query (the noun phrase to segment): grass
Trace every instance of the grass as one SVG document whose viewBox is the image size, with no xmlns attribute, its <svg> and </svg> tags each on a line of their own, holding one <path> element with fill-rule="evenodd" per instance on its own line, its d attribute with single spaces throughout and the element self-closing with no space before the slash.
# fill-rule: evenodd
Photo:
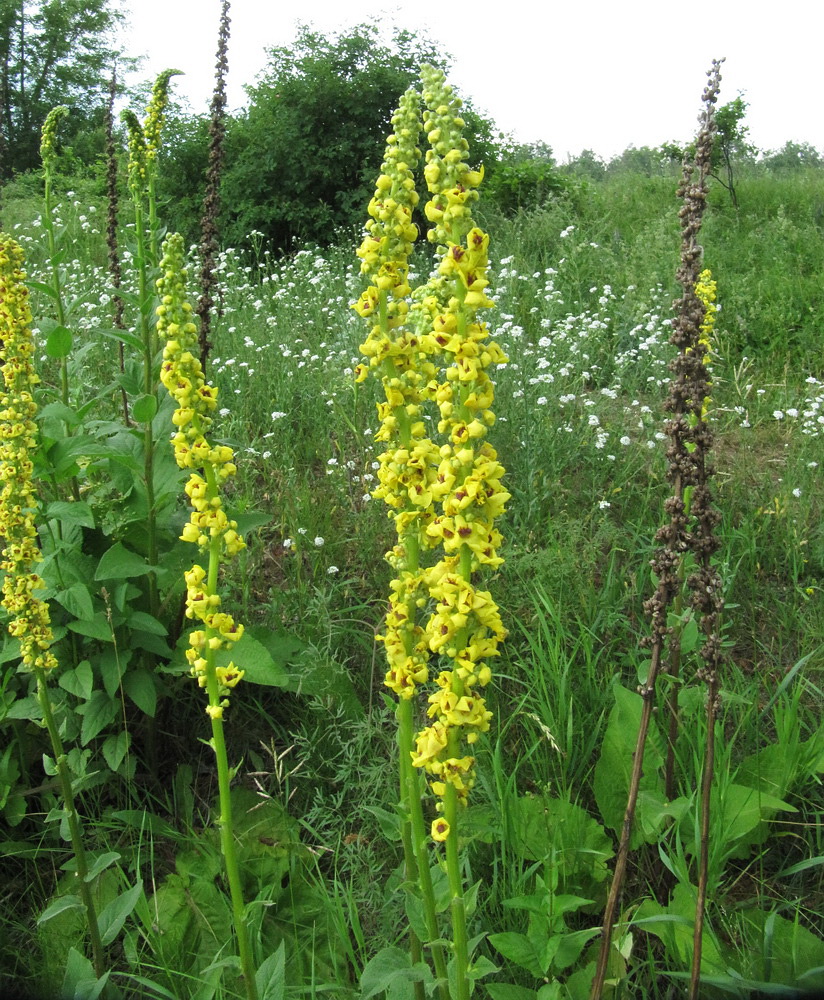
<svg viewBox="0 0 824 1000">
<path fill-rule="evenodd" d="M 670 309 L 678 241 L 673 179 L 623 174 L 593 185 L 582 197 L 507 219 L 488 212 L 496 274 L 491 327 L 510 360 L 496 375 L 496 424 L 491 437 L 507 469 L 506 561 L 492 583 L 510 633 L 498 669 L 492 735 L 479 752 L 479 782 L 472 810 L 469 882 L 482 882 L 471 933 L 523 932 L 527 918 L 504 902 L 533 891 L 537 873 L 596 903 L 569 916 L 569 931 L 595 926 L 604 891 L 601 870 L 560 861 L 559 821 L 536 851 L 531 801 L 559 800 L 603 823 L 592 782 L 619 685 L 634 691 L 644 656 L 638 643 L 648 630 L 642 604 L 655 588 L 648 563 L 667 494 L 661 407 L 668 379 Z M 350 306 L 360 289 L 352 246 L 312 248 L 276 260 L 253 235 L 247 247 L 223 252 L 219 265 L 221 292 L 210 371 L 220 390 L 216 434 L 235 448 L 239 472 L 229 501 L 236 512 L 263 512 L 243 560 L 227 575 L 245 622 L 289 633 L 295 643 L 295 670 L 313 681 L 292 691 L 250 687 L 235 692 L 228 727 L 231 759 L 242 762 L 237 785 L 260 803 L 277 835 L 245 834 L 245 868 L 264 955 L 285 939 L 289 954 L 309 956 L 287 981 L 296 993 L 352 996 L 363 965 L 382 946 L 403 940 L 398 845 L 391 837 L 395 804 L 394 725 L 382 695 L 383 662 L 374 644 L 390 572 L 383 560 L 392 527 L 369 493 L 375 484 L 375 390 L 352 382 L 364 329 Z M 820 879 L 822 797 L 820 719 L 824 678 L 824 539 L 820 464 L 824 423 L 822 203 L 816 176 L 742 176 L 737 217 L 716 190 L 704 232 L 705 260 L 719 283 L 718 349 L 713 361 L 713 399 L 726 611 L 722 789 L 761 751 L 776 744 L 797 763 L 782 777 L 781 795 L 796 812 L 775 812 L 739 840 L 719 838 L 711 932 L 747 966 L 736 921 L 773 910 L 816 936 L 824 911 Z M 161 790 L 110 775 L 83 795 L 96 851 L 118 851 L 117 878 L 143 880 L 154 911 L 136 912 L 116 959 L 125 996 L 141 995 L 135 975 L 153 978 L 176 996 L 191 996 L 220 948 L 226 915 L 210 865 L 217 846 L 208 829 L 215 791 L 205 717 L 188 680 L 169 676 L 158 721 L 165 765 Z M 58 984 L 67 948 L 79 935 L 68 920 L 39 933 L 32 922 L 61 885 L 62 844 L 40 821 L 56 801 L 50 790 L 33 795 L 27 819 L 4 830 L 7 871 L 0 981 L 37 992 Z M 112 376 L 105 273 L 92 210 L 67 198 L 65 284 L 76 297 L 75 405 L 90 399 Z M 625 911 L 662 894 L 659 853 L 690 864 L 689 807 L 682 819 L 639 848 L 625 895 Z M 673 969 L 673 950 L 640 929 L 627 955 L 625 996 L 662 998 L 655 969 Z M 699 774 L 702 719 L 692 660 L 680 695 L 687 724 L 678 747 L 681 794 L 687 802 Z M 33 206 L 6 194 L 2 213 L 29 255 L 32 278 L 44 267 Z M 535 981 L 484 944 L 505 980 L 533 988 Z M 171 930 L 177 908 L 205 913 L 164 943 L 154 925 Z M 122 812 L 144 807 L 160 818 L 153 829 L 135 828 Z M 556 972 L 569 983 L 588 958 Z M 55 364 L 42 358 L 47 388 Z M 49 306 L 35 293 L 36 316 Z"/>
</svg>

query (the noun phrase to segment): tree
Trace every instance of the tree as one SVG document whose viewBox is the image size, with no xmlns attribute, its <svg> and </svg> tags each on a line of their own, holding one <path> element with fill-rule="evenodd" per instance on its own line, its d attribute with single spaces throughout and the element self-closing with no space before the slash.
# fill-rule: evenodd
<svg viewBox="0 0 824 1000">
<path fill-rule="evenodd" d="M 329 243 L 340 229 L 361 227 L 381 161 L 393 111 L 402 93 L 417 80 L 421 62 L 444 67 L 445 58 L 437 46 L 422 35 L 396 29 L 389 45 L 382 41 L 376 26 L 361 25 L 331 38 L 302 25 L 293 45 L 270 49 L 268 66 L 259 82 L 249 89 L 249 110 L 229 125 L 227 135 L 227 163 L 221 197 L 224 208 L 224 231 L 230 242 L 241 242 L 252 229 L 262 232 L 278 249 L 289 249 L 297 238 Z M 466 115 L 472 157 L 478 159 L 493 156 L 490 127 L 468 108 Z"/>
<path fill-rule="evenodd" d="M 51 108 L 61 103 L 70 107 L 70 116 L 61 130 L 65 141 L 69 142 L 82 131 L 102 122 L 108 80 L 115 55 L 114 30 L 124 16 L 112 0 L 0 0 L 0 178 L 6 179 L 16 172 L 33 168 L 39 165 L 39 140 L 42 123 Z"/>
<path fill-rule="evenodd" d="M 711 168 L 710 174 L 729 192 L 733 206 L 738 209 L 738 200 L 735 185 L 734 167 L 737 160 L 752 157 L 757 148 L 748 141 L 749 126 L 743 123 L 748 105 L 740 94 L 734 100 L 717 109 L 714 114 L 716 134 L 712 149 Z"/>
<path fill-rule="evenodd" d="M 488 171 L 488 179 L 485 186 L 485 196 L 493 200 L 505 215 L 512 216 L 520 210 L 529 210 L 541 207 L 549 201 L 568 193 L 572 186 L 570 178 L 562 175 L 557 168 L 551 147 L 541 141 L 532 143 L 506 143 L 500 151 L 497 160 Z"/>
<path fill-rule="evenodd" d="M 812 168 L 821 169 L 824 164 L 824 159 L 816 148 L 807 142 L 798 143 L 788 140 L 780 150 L 775 150 L 765 153 L 762 162 L 764 166 L 771 170 L 798 170 L 804 168 Z"/>
</svg>

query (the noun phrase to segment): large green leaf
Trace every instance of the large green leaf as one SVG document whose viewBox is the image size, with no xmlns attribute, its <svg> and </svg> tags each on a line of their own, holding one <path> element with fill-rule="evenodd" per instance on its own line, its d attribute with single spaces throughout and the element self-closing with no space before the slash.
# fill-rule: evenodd
<svg viewBox="0 0 824 1000">
<path fill-rule="evenodd" d="M 135 908 L 143 890 L 140 882 L 110 902 L 98 915 L 98 923 L 102 944 L 106 946 L 112 944 L 120 932 L 126 920 Z"/>
<path fill-rule="evenodd" d="M 123 686 L 127 694 L 142 711 L 150 717 L 154 717 L 157 701 L 157 689 L 156 682 L 151 672 L 143 668 L 129 671 L 123 676 Z"/>
<path fill-rule="evenodd" d="M 268 956 L 256 972 L 255 979 L 259 1000 L 283 1000 L 285 993 L 285 944 L 282 940 L 275 953 Z"/>
<path fill-rule="evenodd" d="M 605 825 L 619 834 L 622 827 L 627 801 L 636 743 L 641 719 L 643 698 L 615 683 L 614 687 L 615 705 L 611 712 L 602 743 L 601 755 L 595 769 L 593 787 L 595 798 Z M 665 804 L 662 781 L 659 772 L 664 760 L 661 738 L 654 721 L 651 719 L 644 754 L 640 790 L 646 794 L 643 803 L 640 796 L 630 846 L 635 848 L 644 842 L 654 842 L 665 822 L 660 813 Z"/>
<path fill-rule="evenodd" d="M 55 519 L 64 524 L 74 524 L 84 527 L 93 528 L 95 524 L 93 512 L 89 504 L 83 501 L 53 501 L 46 508 L 45 513 L 46 519 Z"/>
<path fill-rule="evenodd" d="M 119 580 L 146 575 L 151 568 L 143 557 L 125 548 L 122 544 L 118 542 L 105 552 L 100 560 L 95 573 L 95 580 Z"/>
<path fill-rule="evenodd" d="M 93 692 L 91 698 L 84 704 L 77 707 L 76 711 L 83 716 L 81 731 L 81 742 L 84 747 L 107 726 L 114 720 L 118 713 L 118 702 L 106 692 L 98 690 Z"/>
</svg>

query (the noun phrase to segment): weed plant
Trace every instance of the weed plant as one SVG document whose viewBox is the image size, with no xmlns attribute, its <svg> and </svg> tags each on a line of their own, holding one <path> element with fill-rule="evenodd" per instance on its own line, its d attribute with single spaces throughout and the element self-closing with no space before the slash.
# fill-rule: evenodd
<svg viewBox="0 0 824 1000">
<path fill-rule="evenodd" d="M 510 219 L 477 213 L 490 235 L 492 299 L 486 322 L 510 362 L 495 371 L 495 445 L 507 469 L 506 560 L 491 580 L 508 631 L 487 701 L 494 718 L 476 750 L 477 780 L 460 825 L 464 884 L 479 887 L 467 935 L 495 968 L 477 988 L 496 1000 L 586 997 L 625 799 L 645 668 L 643 602 L 656 588 L 649 562 L 667 486 L 660 404 L 668 391 L 678 238 L 676 178 L 609 175 L 580 195 Z M 347 997 L 379 995 L 361 976 L 377 952 L 406 947 L 393 725 L 382 687 L 385 666 L 375 646 L 391 572 L 382 555 L 393 542 L 375 490 L 381 446 L 374 443 L 378 386 L 353 380 L 364 328 L 350 307 L 363 289 L 351 243 L 275 257 L 253 232 L 245 246 L 224 249 L 217 260 L 208 378 L 219 388 L 211 434 L 234 451 L 237 469 L 224 498 L 248 544 L 223 571 L 223 593 L 247 628 L 250 667 L 226 714 L 238 859 L 252 950 L 274 993 Z M 701 994 L 711 998 L 757 990 L 820 988 L 824 958 L 821 871 L 824 532 L 821 480 L 824 392 L 820 347 L 822 254 L 820 190 L 804 172 L 782 176 L 741 173 L 738 215 L 712 191 L 703 233 L 705 260 L 718 282 L 717 346 L 712 369 L 720 571 L 727 601 L 722 642 L 731 667 L 721 682 Z M 143 541 L 128 520 L 141 505 L 142 462 L 114 463 L 99 443 L 123 433 L 121 388 L 134 406 L 146 394 L 141 353 L 119 372 L 114 349 L 102 206 L 57 185 L 53 213 L 72 347 L 64 356 L 79 452 L 66 445 L 52 294 L 53 272 L 33 191 L 4 190 L 3 220 L 26 254 L 42 390 L 44 553 L 52 566 L 65 557 L 58 541 L 85 548 L 71 581 L 51 587 L 63 660 L 52 688 L 91 860 L 94 905 L 108 918 L 112 996 L 241 997 L 215 816 L 218 787 L 208 720 L 185 672 L 183 629 L 182 479 L 168 454 L 153 473 L 168 477 L 168 505 L 158 511 L 160 635 L 148 631 L 145 576 L 94 577 L 102 556 L 117 543 L 139 554 Z M 3 989 L 38 997 L 89 977 L 81 910 L 64 904 L 75 878 L 60 832 L 56 780 L 42 772 L 43 735 L 17 647 L 3 646 L 0 784 L 4 878 L 0 970 Z M 608 978 L 615 997 L 675 997 L 689 975 L 698 841 L 696 798 L 706 737 L 703 688 L 695 682 L 696 625 L 679 622 L 684 669 L 676 694 L 684 725 L 676 756 L 676 797 L 663 799 L 665 722 L 653 714 L 638 817 Z M 136 316 L 135 233 L 121 212 L 124 301 Z M 173 406 L 160 390 L 154 420 L 157 455 L 166 446 Z M 433 260 L 424 250 L 411 257 L 410 279 L 424 280 Z M 391 997 L 412 996 L 412 977 L 395 969 Z M 434 866 L 436 906 L 448 906 L 448 882 Z M 71 501 L 71 476 L 79 478 L 81 500 Z M 130 662 L 115 673 L 112 649 Z"/>
</svg>

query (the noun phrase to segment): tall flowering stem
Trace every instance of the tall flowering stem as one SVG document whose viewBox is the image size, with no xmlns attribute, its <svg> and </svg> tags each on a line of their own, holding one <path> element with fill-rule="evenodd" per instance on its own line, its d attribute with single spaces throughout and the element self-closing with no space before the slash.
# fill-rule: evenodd
<svg viewBox="0 0 824 1000">
<path fill-rule="evenodd" d="M 118 163 L 114 137 L 114 105 L 117 87 L 116 65 L 112 71 L 109 86 L 108 101 L 105 114 L 107 210 L 106 239 L 108 251 L 107 259 L 113 287 L 115 291 L 113 298 L 113 324 L 116 329 L 124 329 L 124 301 L 119 293 L 122 283 L 122 271 L 118 245 Z M 124 421 L 128 426 L 129 420 L 129 407 L 126 389 L 121 387 Z M 121 373 L 125 371 L 125 350 L 122 341 L 118 345 L 118 360 Z"/>
<path fill-rule="evenodd" d="M 38 699 L 53 750 L 76 866 L 76 877 L 87 920 L 95 970 L 98 979 L 105 974 L 105 956 L 98 925 L 79 818 L 64 749 L 48 695 L 47 675 L 58 663 L 50 648 L 53 641 L 48 604 L 37 595 L 45 586 L 36 570 L 40 557 L 35 519 L 37 500 L 33 482 L 33 454 L 37 445 L 36 408 L 33 392 L 39 380 L 32 366 L 34 347 L 31 325 L 32 321 L 23 269 L 23 253 L 17 242 L 0 233 L 0 367 L 4 384 L 0 393 L 0 535 L 3 545 L 0 568 L 3 572 L 2 605 L 9 617 L 8 632 L 19 641 L 22 666 L 35 675 Z"/>
<path fill-rule="evenodd" d="M 677 315 L 671 342 L 679 351 L 669 366 L 674 375 L 664 409 L 673 415 L 666 423 L 668 474 L 674 492 L 664 504 L 670 519 L 656 534 L 657 549 L 651 564 L 658 581 L 655 593 L 644 605 L 651 620 L 650 635 L 644 644 L 650 647 L 651 655 L 647 678 L 639 690 L 643 703 L 626 807 L 613 878 L 605 907 L 601 943 L 590 995 L 591 1000 L 598 1000 L 602 995 L 611 945 L 611 935 L 625 872 L 642 770 L 645 745 L 654 703 L 655 682 L 662 667 L 662 654 L 672 630 L 667 625 L 668 609 L 683 587 L 683 559 L 690 550 L 696 554 L 702 569 L 688 579 L 695 607 L 697 574 L 716 592 L 721 591 L 717 578 L 710 580 L 709 559 L 717 544 L 711 535 L 717 513 L 711 508 L 707 479 L 711 471 L 706 458 L 712 435 L 705 418 L 710 386 L 707 361 L 706 307 L 698 292 L 703 250 L 698 241 L 707 195 L 707 183 L 715 124 L 713 113 L 720 85 L 720 63 L 714 60 L 702 98 L 703 105 L 694 163 L 685 160 L 683 176 L 677 193 L 684 201 L 679 213 L 681 224 L 681 262 L 676 276 L 684 292 L 675 304 Z M 693 976 L 700 965 L 701 903 L 696 917 Z M 714 704 L 716 693 L 710 688 L 710 704 Z M 713 624 L 705 614 L 703 627 Z M 698 522 L 696 528 L 690 531 L 690 521 Z M 712 728 L 708 737 L 708 754 L 712 737 Z"/>
<path fill-rule="evenodd" d="M 683 601 L 683 592 L 686 573 L 683 559 L 678 568 L 679 585 L 674 600 L 674 621 L 669 638 L 669 659 L 666 670 L 671 680 L 666 700 L 668 724 L 667 749 L 664 774 L 665 796 L 670 802 L 676 797 L 675 776 L 675 751 L 679 725 L 678 694 L 678 680 L 680 673 Z M 695 286 L 695 292 L 704 309 L 704 317 L 699 330 L 699 341 L 703 348 L 702 362 L 709 374 L 712 348 L 712 337 L 717 309 L 716 302 L 716 284 L 709 269 L 705 269 L 700 274 Z M 683 493 L 685 518 L 690 518 L 693 486 L 685 486 Z M 706 421 L 712 399 L 707 395 L 703 401 L 700 419 Z M 696 426 L 699 418 L 693 413 L 690 417 L 691 426 Z M 694 453 L 695 445 L 688 442 L 687 449 Z M 710 383 L 708 379 L 707 388 L 709 392 Z"/>
<path fill-rule="evenodd" d="M 363 381 L 371 369 L 381 380 L 386 400 L 377 405 L 381 426 L 375 438 L 387 446 L 379 458 L 378 486 L 373 495 L 385 502 L 396 529 L 396 543 L 386 558 L 395 571 L 384 632 L 377 637 L 384 643 L 388 662 L 385 684 L 397 697 L 400 792 L 404 813 L 402 833 L 407 881 L 419 884 L 430 941 L 439 940 L 434 892 L 431 879 L 418 773 L 412 766 L 415 696 L 419 686 L 428 680 L 429 649 L 419 610 L 428 600 L 420 554 L 430 545 L 425 529 L 433 518 L 432 503 L 439 449 L 427 436 L 423 408 L 435 384 L 436 368 L 428 358 L 425 341 L 409 328 L 409 256 L 418 231 L 411 218 L 418 199 L 413 171 L 421 156 L 417 144 L 420 131 L 419 96 L 412 88 L 404 94 L 392 119 L 394 132 L 390 135 L 375 194 L 369 205 L 365 237 L 358 251 L 362 272 L 372 282 L 353 307 L 372 324 L 370 334 L 360 349 L 369 362 L 359 367 L 357 379 Z M 441 944 L 433 944 L 433 957 L 443 996 L 448 996 L 446 958 Z M 411 951 L 414 963 L 421 960 L 421 944 L 412 932 Z"/>
<path fill-rule="evenodd" d="M 53 187 L 54 171 L 58 157 L 56 145 L 58 127 L 61 120 L 68 115 L 68 106 L 57 106 L 50 111 L 45 120 L 41 134 L 41 143 L 40 152 L 44 175 L 44 227 L 46 231 L 51 269 L 51 287 L 56 310 L 57 324 L 62 327 L 66 327 L 66 310 L 63 296 L 54 222 L 54 206 Z M 68 364 L 65 353 L 60 359 L 61 397 L 64 405 L 69 406 Z M 70 428 L 66 427 L 67 434 Z"/>
<path fill-rule="evenodd" d="M 211 106 L 209 133 L 209 152 L 204 203 L 201 224 L 201 272 L 200 276 L 201 292 L 196 311 L 200 321 L 199 345 L 201 366 L 205 372 L 209 352 L 212 346 L 209 339 L 211 324 L 211 312 L 214 301 L 212 290 L 216 282 L 215 270 L 218 241 L 217 219 L 220 207 L 220 183 L 225 155 L 224 146 L 226 126 L 225 122 L 227 58 L 230 24 L 229 11 L 230 5 L 229 0 L 223 0 L 218 37 L 215 84 Z"/>
<path fill-rule="evenodd" d="M 246 545 L 237 532 L 237 525 L 224 511 L 221 490 L 224 483 L 237 472 L 231 447 L 214 445 L 207 439 L 217 401 L 217 390 L 205 381 L 197 352 L 197 327 L 186 295 L 183 239 L 175 233 L 164 242 L 160 277 L 157 284 L 160 303 L 157 309 L 157 333 L 166 340 L 160 379 L 178 405 L 172 419 L 176 428 L 172 441 L 177 466 L 191 471 L 185 490 L 193 510 L 180 538 L 196 545 L 208 564 L 198 561 L 184 574 L 187 587 L 186 616 L 202 626 L 190 633 L 187 655 L 193 676 L 207 695 L 206 711 L 211 721 L 212 733 L 210 744 L 215 754 L 219 788 L 221 842 L 230 894 L 244 985 L 248 1000 L 256 1000 L 255 971 L 245 921 L 245 909 L 235 848 L 230 787 L 231 776 L 227 757 L 223 721 L 230 694 L 245 673 L 232 662 L 220 663 L 221 655 L 230 652 L 243 633 L 243 626 L 222 610 L 218 585 L 221 562 L 238 554 Z"/>
<path fill-rule="evenodd" d="M 128 130 L 128 182 L 135 212 L 135 261 L 138 279 L 139 331 L 143 345 L 144 395 L 149 396 L 155 393 L 157 378 L 155 360 L 159 345 L 159 335 L 154 322 L 150 271 L 157 266 L 158 258 L 157 246 L 159 227 L 157 215 L 155 186 L 162 128 L 168 103 L 169 81 L 180 71 L 167 69 L 159 75 L 154 86 L 143 125 L 129 109 L 122 112 L 121 117 Z M 154 436 L 152 420 L 148 418 L 144 427 L 144 481 L 147 494 L 147 561 L 152 568 L 158 561 L 154 475 Z M 153 568 L 148 575 L 149 611 L 156 616 L 159 603 L 156 577 Z"/>
<path fill-rule="evenodd" d="M 477 586 L 477 574 L 500 567 L 501 536 L 494 524 L 510 496 L 501 484 L 504 470 L 486 436 L 495 419 L 493 411 L 494 387 L 489 371 L 507 360 L 479 316 L 492 302 L 487 298 L 488 236 L 474 225 L 471 210 L 483 172 L 469 169 L 459 99 L 455 97 L 442 72 L 426 65 L 422 71 L 428 151 L 424 173 L 430 195 L 425 214 L 433 225 L 428 237 L 438 248 L 437 272 L 419 295 L 419 321 L 429 353 L 438 357 L 441 378 L 433 393 L 438 408 L 439 460 L 432 495 L 436 514 L 425 528 L 429 545 L 435 544 L 441 559 L 425 572 L 426 586 L 434 607 L 425 627 L 428 649 L 441 660 L 436 691 L 428 696 L 430 725 L 417 734 L 413 764 L 428 775 L 440 815 L 432 822 L 432 839 L 444 843 L 450 888 L 456 998 L 462 1000 L 469 996 L 469 958 L 464 895 L 459 849 L 459 816 L 473 785 L 475 759 L 471 751 L 480 734 L 487 732 L 492 714 L 486 707 L 482 692 L 493 676 L 489 665 L 506 633 L 492 595 Z"/>
</svg>

